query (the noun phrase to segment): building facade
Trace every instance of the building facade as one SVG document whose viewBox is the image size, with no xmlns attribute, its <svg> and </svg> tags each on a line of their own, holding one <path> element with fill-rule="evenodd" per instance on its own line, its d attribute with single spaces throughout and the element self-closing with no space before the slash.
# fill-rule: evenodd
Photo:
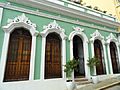
<svg viewBox="0 0 120 90">
<path fill-rule="evenodd" d="M 20 89 L 27 90 L 40 90 L 38 89 L 45 90 L 66 90 L 66 86 L 65 82 L 66 80 L 66 76 L 64 70 L 64 66 L 68 60 L 72 60 L 74 58 L 78 58 L 79 62 L 78 71 L 73 73 L 73 79 L 80 76 L 85 78 L 90 79 L 93 74 L 96 74 L 102 80 L 110 77 L 119 75 L 120 71 L 120 44 L 118 28 L 120 24 L 114 17 L 105 14 L 76 4 L 65 0 L 55 0 L 53 3 L 53 0 L 23 0 L 25 1 L 17 0 L 2 0 L 0 3 L 0 41 L 1 39 L 0 46 L 0 85 L 0 90 L 22 90 Z M 90 69 L 87 64 L 88 59 L 95 56 L 99 57 L 100 62 L 100 66 Z"/>
</svg>

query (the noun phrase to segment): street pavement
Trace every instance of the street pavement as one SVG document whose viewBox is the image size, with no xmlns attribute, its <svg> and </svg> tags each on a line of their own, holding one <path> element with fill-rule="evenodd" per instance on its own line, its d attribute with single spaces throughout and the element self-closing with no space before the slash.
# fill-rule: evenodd
<svg viewBox="0 0 120 90">
<path fill-rule="evenodd" d="M 93 84 L 87 85 L 83 87 L 77 88 L 77 90 L 120 90 L 120 77 L 115 77 L 117 78 L 113 78 L 107 79 L 96 84 Z M 108 89 L 108 87 L 109 87 L 109 88 Z"/>
<path fill-rule="evenodd" d="M 120 84 L 113 86 L 106 89 L 103 90 L 120 90 Z"/>
</svg>

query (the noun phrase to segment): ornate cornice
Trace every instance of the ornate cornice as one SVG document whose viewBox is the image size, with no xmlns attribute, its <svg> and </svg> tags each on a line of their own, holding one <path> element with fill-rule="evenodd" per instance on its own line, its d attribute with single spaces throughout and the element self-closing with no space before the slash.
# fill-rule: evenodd
<svg viewBox="0 0 120 90">
<path fill-rule="evenodd" d="M 116 37 L 115 37 L 111 32 L 107 38 L 106 36 L 107 41 L 105 42 L 108 44 L 110 44 L 111 41 L 117 43 L 118 43 L 118 41 Z"/>
<path fill-rule="evenodd" d="M 26 17 L 24 13 L 20 16 L 18 16 L 13 19 L 8 19 L 7 23 L 8 24 L 2 27 L 4 31 L 4 32 L 8 33 L 12 32 L 15 28 L 23 27 L 29 30 L 32 36 L 36 36 L 40 33 L 36 30 L 36 24 L 32 23 L 29 19 L 30 18 Z"/>
<path fill-rule="evenodd" d="M 74 31 L 71 32 L 69 36 L 69 40 L 72 41 L 74 36 L 77 35 L 83 39 L 83 41 L 88 42 L 88 39 L 86 35 L 83 31 L 84 31 L 84 29 L 78 26 L 75 27 L 74 25 L 73 28 Z"/>
<path fill-rule="evenodd" d="M 93 42 L 94 42 L 95 39 L 98 39 L 102 41 L 103 39 L 104 41 L 104 38 L 97 29 L 93 34 L 90 35 L 91 37 L 90 41 Z"/>
<path fill-rule="evenodd" d="M 25 8 L 19 7 L 12 5 L 8 5 L 5 3 L 0 3 L 0 7 L 6 8 L 9 9 L 18 11 L 30 14 L 40 16 L 47 18 L 49 18 L 62 21 L 65 22 L 79 25 L 91 28 L 95 29 L 99 29 L 100 30 L 110 32 L 117 33 L 119 32 L 115 29 L 113 30 L 103 27 L 101 27 L 94 25 L 91 23 L 88 24 L 88 23 L 78 21 L 65 18 L 58 16 L 56 16 L 44 13 L 37 10 L 38 11 L 26 9 Z"/>
<path fill-rule="evenodd" d="M 49 23 L 47 26 L 45 24 L 43 27 L 44 30 L 48 30 L 52 29 L 59 30 L 65 32 L 65 30 L 58 25 L 58 22 L 57 24 L 55 19 L 54 21 Z"/>
<path fill-rule="evenodd" d="M 56 13 L 61 13 L 59 14 L 65 15 L 76 18 L 80 18 L 87 21 L 93 22 L 107 26 L 114 28 L 113 27 L 117 28 L 115 27 L 120 26 L 120 23 L 115 21 L 110 20 L 105 18 L 94 15 L 86 12 L 81 11 L 77 9 L 72 8 L 68 6 L 64 6 L 58 3 L 51 2 L 48 0 L 24 0 L 24 2 L 22 2 L 19 0 L 8 0 L 19 4 L 22 4 L 28 6 L 32 6 L 32 7 L 48 11 Z M 81 8 L 83 8 L 82 6 Z"/>
<path fill-rule="evenodd" d="M 105 39 L 104 38 L 97 29 L 92 35 L 91 33 L 91 37 L 95 37 L 93 38 L 100 37 L 101 39 Z"/>
<path fill-rule="evenodd" d="M 61 37 L 62 39 L 66 39 L 67 37 L 65 34 L 65 30 L 59 26 L 59 25 L 56 21 L 55 19 L 54 21 L 49 23 L 48 25 L 44 25 L 43 27 L 43 31 L 41 32 L 40 33 L 43 38 L 45 38 L 49 33 L 54 32 L 58 33 Z"/>
<path fill-rule="evenodd" d="M 111 32 L 110 34 L 107 38 L 106 36 L 106 39 L 112 39 L 117 40 L 113 34 Z"/>
<path fill-rule="evenodd" d="M 29 17 L 26 17 L 24 13 L 20 16 L 16 17 L 13 19 L 8 19 L 8 22 L 7 20 L 8 25 L 10 25 L 14 23 L 18 23 L 22 22 L 31 26 L 35 28 L 36 28 L 36 24 L 32 23 L 28 18 Z"/>
</svg>

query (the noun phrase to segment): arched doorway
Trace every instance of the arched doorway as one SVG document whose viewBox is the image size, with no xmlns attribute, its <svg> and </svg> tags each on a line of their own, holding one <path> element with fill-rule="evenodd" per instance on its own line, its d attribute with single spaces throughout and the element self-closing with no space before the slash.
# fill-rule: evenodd
<svg viewBox="0 0 120 90">
<path fill-rule="evenodd" d="M 61 40 L 60 36 L 56 33 L 51 33 L 47 35 L 46 40 L 45 56 L 45 79 L 56 78 L 61 78 L 62 76 L 62 72 L 61 57 Z"/>
<path fill-rule="evenodd" d="M 83 42 L 81 38 L 79 36 L 75 35 L 73 38 L 73 54 L 74 58 L 79 60 L 79 65 L 77 67 L 78 70 L 76 71 L 74 71 L 74 77 L 83 76 L 84 77 L 85 76 L 85 72 L 84 61 L 84 57 L 83 46 Z"/>
<path fill-rule="evenodd" d="M 32 37 L 29 31 L 23 28 L 17 28 L 19 29 L 15 29 L 10 35 L 9 46 L 8 48 L 7 59 L 5 71 L 4 78 L 4 82 L 10 81 L 14 81 L 27 80 L 29 79 L 30 63 L 31 51 L 31 47 Z"/>
<path fill-rule="evenodd" d="M 97 39 L 97 40 L 94 41 L 94 49 L 95 57 L 99 58 L 100 62 L 101 63 L 97 66 L 96 67 L 96 73 L 97 75 L 101 75 L 106 73 L 105 64 L 103 54 L 103 49 L 101 41 Z"/>
<path fill-rule="evenodd" d="M 112 64 L 113 73 L 119 73 L 120 71 L 119 59 L 118 58 L 117 48 L 114 42 L 110 42 L 110 52 Z"/>
</svg>

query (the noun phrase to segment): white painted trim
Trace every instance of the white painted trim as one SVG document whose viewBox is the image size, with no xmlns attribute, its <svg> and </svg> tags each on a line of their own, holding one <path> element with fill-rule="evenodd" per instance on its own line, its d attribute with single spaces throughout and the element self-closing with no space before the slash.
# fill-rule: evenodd
<svg viewBox="0 0 120 90">
<path fill-rule="evenodd" d="M 120 63 L 120 53 L 119 49 L 118 40 L 111 32 L 107 38 L 106 36 L 107 42 L 106 40 L 108 52 L 108 56 L 110 69 L 110 73 L 113 74 L 113 70 L 111 57 L 110 52 L 110 43 L 113 42 L 115 43 L 117 50 L 118 58 Z"/>
<path fill-rule="evenodd" d="M 102 17 L 107 19 L 110 20 L 114 21 L 114 18 L 113 18 L 106 16 L 103 15 Z"/>
<path fill-rule="evenodd" d="M 104 37 L 100 34 L 98 30 L 96 30 L 93 34 L 91 34 L 91 39 L 90 39 L 90 42 L 91 42 L 92 58 L 94 56 L 94 42 L 97 39 L 101 41 L 102 44 L 102 48 L 103 48 L 104 61 L 105 60 L 105 69 L 106 69 L 106 73 L 108 75 L 109 74 L 108 63 L 107 64 L 106 49 L 105 49 L 105 41 L 104 41 Z M 95 72 L 93 73 L 96 74 Z M 96 70 L 93 70 L 96 71 Z M 95 68 L 94 68 L 95 69 Z"/>
<path fill-rule="evenodd" d="M 4 82 L 3 81 L 5 69 L 7 56 L 8 46 L 10 34 L 9 33 L 5 33 L 4 38 L 2 50 L 0 64 L 0 69 L 1 67 L 0 74 L 1 72 L 0 79 L 0 83 Z"/>
<path fill-rule="evenodd" d="M 87 11 L 87 13 L 92 14 L 96 16 L 99 16 L 100 18 L 101 14 L 99 13 L 97 13 L 93 11 L 88 10 L 90 11 Z"/>
<path fill-rule="evenodd" d="M 108 61 L 107 62 L 106 50 L 105 41 L 103 44 L 103 52 L 105 63 L 106 73 L 108 76 L 109 72 Z"/>
<path fill-rule="evenodd" d="M 38 11 L 38 10 L 35 11 L 23 8 L 11 5 L 6 4 L 4 3 L 0 3 L 0 6 L 5 8 L 13 10 L 22 12 L 35 15 L 44 17 L 58 20 L 66 22 L 75 24 L 83 26 L 88 27 L 95 29 L 96 29 L 109 32 L 118 33 L 120 33 L 116 30 L 112 30 L 104 27 L 100 27 L 93 24 L 90 24 L 78 21 L 79 20 L 75 21 L 77 20 L 72 20 L 65 18 L 61 17 L 60 15 L 56 16 L 48 14 L 43 13 Z M 113 28 L 113 27 L 111 24 L 112 28 Z"/>
<path fill-rule="evenodd" d="M 57 4 L 64 5 L 64 2 L 63 2 L 56 0 L 52 1 L 54 0 L 46 0 Z"/>
<path fill-rule="evenodd" d="M 64 38 L 62 41 L 62 76 L 65 80 L 66 78 L 66 74 L 64 72 L 65 67 L 63 65 L 67 64 L 66 63 L 66 40 Z"/>
<path fill-rule="evenodd" d="M 94 41 L 92 40 L 90 40 L 91 50 L 91 54 L 93 58 L 94 56 Z M 93 75 L 96 75 L 96 66 L 93 67 L 94 71 L 93 69 Z"/>
<path fill-rule="evenodd" d="M 1 27 L 1 23 L 3 14 L 3 8 L 0 7 L 0 25 Z"/>
<path fill-rule="evenodd" d="M 34 74 L 35 64 L 35 57 L 36 45 L 36 36 L 32 36 L 32 42 L 31 53 L 30 66 L 30 70 L 29 74 L 30 72 L 29 76 L 29 80 L 34 80 L 34 76 L 35 72 Z"/>
<path fill-rule="evenodd" d="M 45 68 L 45 53 L 46 41 L 46 37 L 42 36 L 42 46 L 41 59 L 41 64 L 40 75 L 40 79 L 43 80 L 44 80 L 44 78 L 45 72 L 44 74 L 45 70 L 44 72 Z"/>
<path fill-rule="evenodd" d="M 85 9 L 83 8 L 81 8 L 71 4 L 68 4 L 68 7 L 74 9 L 84 12 L 85 12 Z"/>
<path fill-rule="evenodd" d="M 64 79 L 66 77 L 64 71 L 64 66 L 62 65 L 65 65 L 66 61 L 66 47 L 65 43 L 67 43 L 65 41 L 67 37 L 66 38 L 65 31 L 65 30 L 61 28 L 55 20 L 54 21 L 49 23 L 47 26 L 43 26 L 43 29 L 45 29 L 41 32 L 40 33 L 42 37 L 42 45 L 41 60 L 41 68 L 40 73 L 41 71 L 41 78 L 40 76 L 41 80 L 44 80 L 45 68 L 45 50 L 46 42 L 46 38 L 48 34 L 54 32 L 60 35 L 60 36 L 62 40 L 61 45 L 62 43 L 61 50 L 62 48 L 61 52 L 62 56 L 61 54 L 61 62 L 62 66 L 61 64 L 62 70 L 62 78 Z"/>
<path fill-rule="evenodd" d="M 23 27 L 30 31 L 30 32 L 32 36 L 32 41 L 31 52 L 30 63 L 30 67 L 29 80 L 34 80 L 34 69 L 35 57 L 36 41 L 36 37 L 38 33 L 38 31 L 36 31 L 36 27 L 35 27 L 36 25 L 29 20 L 25 15 L 26 14 L 22 14 L 22 15 L 17 17 L 13 19 L 8 19 L 8 24 L 5 26 L 3 26 L 3 29 L 5 33 L 3 45 L 2 49 L 1 60 L 0 66 L 1 70 L 0 71 L 1 75 L 0 78 L 0 82 L 3 82 L 4 75 L 6 63 L 8 49 L 10 34 L 14 29 L 19 27 Z"/>
<path fill-rule="evenodd" d="M 74 31 L 71 32 L 69 36 L 69 40 L 70 40 L 70 59 L 72 60 L 73 59 L 73 39 L 75 35 L 79 36 L 82 40 L 83 41 L 83 50 L 84 50 L 84 66 L 85 66 L 85 77 L 89 79 L 90 78 L 90 68 L 88 67 L 88 65 L 87 65 L 87 60 L 88 60 L 89 54 L 88 54 L 88 39 L 87 37 L 83 31 L 85 30 L 79 27 L 73 27 L 73 29 Z M 73 79 L 74 79 L 74 75 L 73 75 Z M 73 73 L 74 74 L 74 73 Z"/>
<path fill-rule="evenodd" d="M 107 45 L 108 57 L 110 69 L 110 74 L 113 74 L 112 64 L 110 52 L 109 42 Z"/>
</svg>

